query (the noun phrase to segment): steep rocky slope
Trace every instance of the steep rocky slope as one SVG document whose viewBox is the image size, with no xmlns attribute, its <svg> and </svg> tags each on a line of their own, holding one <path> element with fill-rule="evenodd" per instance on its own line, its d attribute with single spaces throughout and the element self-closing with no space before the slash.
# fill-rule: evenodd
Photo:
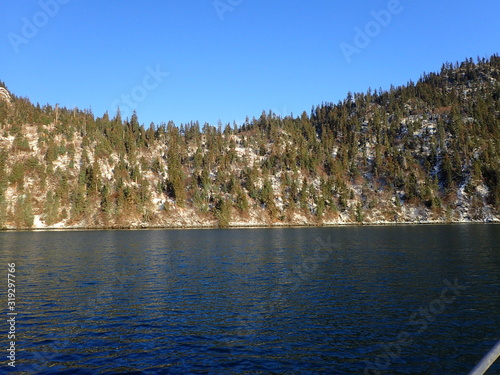
<svg viewBox="0 0 500 375">
<path fill-rule="evenodd" d="M 120 115 L 96 117 L 90 111 L 36 105 L 9 92 L 3 83 L 0 88 L 0 227 L 11 229 L 20 228 L 186 227 L 201 226 L 316 225 L 359 223 L 500 221 L 500 59 L 497 55 L 475 62 L 467 60 L 460 64 L 444 64 L 440 73 L 425 74 L 418 82 L 395 88 L 348 95 L 345 100 L 336 104 L 324 103 L 297 117 L 279 116 L 269 111 L 240 125 L 180 124 L 153 124 L 147 129 L 139 123 L 137 116 L 123 120 Z"/>
</svg>

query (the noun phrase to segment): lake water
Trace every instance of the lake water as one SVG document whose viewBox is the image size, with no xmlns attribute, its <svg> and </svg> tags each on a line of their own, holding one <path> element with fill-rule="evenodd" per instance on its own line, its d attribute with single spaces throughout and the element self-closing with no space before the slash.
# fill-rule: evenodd
<svg viewBox="0 0 500 375">
<path fill-rule="evenodd" d="M 16 263 L 16 374 L 117 374 L 121 373 L 156 374 L 466 374 L 500 337 L 500 225 L 441 225 L 421 226 L 201 230 L 26 232 L 0 233 L 0 266 L 3 270 L 2 305 L 1 370 L 8 370 L 7 309 L 7 263 Z M 490 373 L 500 373 L 498 362 Z"/>
</svg>

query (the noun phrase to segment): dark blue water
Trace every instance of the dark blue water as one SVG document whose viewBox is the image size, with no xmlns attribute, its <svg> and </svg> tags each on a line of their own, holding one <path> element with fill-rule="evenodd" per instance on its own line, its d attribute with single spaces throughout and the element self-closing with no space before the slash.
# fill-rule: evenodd
<svg viewBox="0 0 500 375">
<path fill-rule="evenodd" d="M 450 225 L 446 226 L 414 226 L 280 229 L 41 232 L 0 233 L 0 272 L 7 276 L 7 263 L 16 262 L 16 374 L 117 374 L 121 373 L 160 374 L 466 374 L 500 337 L 500 225 Z M 1 368 L 8 371 L 7 284 L 5 280 L 0 303 L 2 307 Z M 489 373 L 500 373 L 499 363 Z"/>
</svg>

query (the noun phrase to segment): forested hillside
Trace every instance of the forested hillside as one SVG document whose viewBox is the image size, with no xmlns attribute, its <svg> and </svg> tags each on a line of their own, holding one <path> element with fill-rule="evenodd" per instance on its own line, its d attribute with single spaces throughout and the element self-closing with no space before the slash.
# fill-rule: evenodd
<svg viewBox="0 0 500 375">
<path fill-rule="evenodd" d="M 1 81 L 0 100 L 0 228 L 157 227 L 259 225 L 319 225 L 343 223 L 498 221 L 500 214 L 500 57 L 495 55 L 488 59 L 444 64 L 439 73 L 424 74 L 419 81 L 402 86 L 351 94 L 339 103 L 323 103 L 298 116 L 279 116 L 269 111 L 238 126 L 229 124 L 169 123 L 142 125 L 135 114 L 129 119 L 122 119 L 119 113 L 97 117 L 89 110 L 34 104 L 27 98 L 15 96 Z"/>
</svg>

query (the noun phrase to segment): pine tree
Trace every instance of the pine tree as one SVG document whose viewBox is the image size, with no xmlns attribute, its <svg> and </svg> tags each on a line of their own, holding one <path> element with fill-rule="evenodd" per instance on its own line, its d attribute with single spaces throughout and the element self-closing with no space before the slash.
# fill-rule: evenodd
<svg viewBox="0 0 500 375">
<path fill-rule="evenodd" d="M 361 203 L 359 202 L 358 202 L 355 207 L 355 219 L 358 223 L 362 224 L 364 219 L 363 211 L 363 207 Z"/>
<path fill-rule="evenodd" d="M 71 218 L 75 220 L 80 218 L 85 212 L 87 206 L 87 202 L 85 196 L 85 191 L 83 185 L 77 185 L 72 192 L 71 197 Z"/>
<path fill-rule="evenodd" d="M 275 202 L 274 192 L 273 187 L 270 180 L 267 177 L 264 181 L 260 196 L 261 203 L 264 204 L 268 211 L 272 220 L 275 218 L 277 214 L 277 208 Z"/>
<path fill-rule="evenodd" d="M 248 213 L 248 208 L 249 208 L 247 196 L 239 184 L 236 190 L 236 204 L 238 208 L 240 211 L 240 213 L 244 215 Z"/>
<path fill-rule="evenodd" d="M 13 167 L 9 178 L 9 182 L 16 185 L 16 189 L 20 192 L 22 192 L 24 188 L 24 182 L 25 168 L 23 163 L 21 162 L 16 162 Z"/>
<path fill-rule="evenodd" d="M 1 149 L 0 154 L 0 192 L 7 187 L 8 181 L 9 181 L 8 174 L 6 168 L 7 157 L 8 155 L 6 151 Z"/>
<path fill-rule="evenodd" d="M 228 199 L 227 199 L 223 197 L 219 197 L 217 198 L 216 199 L 215 210 L 214 214 L 218 220 L 218 224 L 220 228 L 228 227 L 231 219 L 231 204 Z"/>
<path fill-rule="evenodd" d="M 24 195 L 19 195 L 16 203 L 15 210 L 15 222 L 18 227 L 29 228 L 33 227 L 34 221 L 34 216 L 31 201 L 31 196 L 29 192 L 28 194 Z"/>
<path fill-rule="evenodd" d="M 44 211 L 44 219 L 45 223 L 49 226 L 57 222 L 59 214 L 60 200 L 58 196 L 49 190 L 46 195 Z"/>
<path fill-rule="evenodd" d="M 453 168 L 450 159 L 447 154 L 445 156 L 442 163 L 441 174 L 441 180 L 446 193 L 447 193 L 452 189 L 453 181 Z"/>
<path fill-rule="evenodd" d="M 167 184 L 170 195 L 175 199 L 177 204 L 181 207 L 185 205 L 186 195 L 184 181 L 184 175 L 178 152 L 175 148 L 170 148 L 168 154 L 167 160 L 168 166 L 168 180 Z"/>
<path fill-rule="evenodd" d="M 1 230 L 4 226 L 6 222 L 7 214 L 7 202 L 5 198 L 5 194 L 3 190 L 3 189 L 0 188 L 0 228 Z"/>
<path fill-rule="evenodd" d="M 309 210 L 309 202 L 308 204 L 309 198 L 309 194 L 308 183 L 306 178 L 304 178 L 302 184 L 300 194 L 300 206 L 303 211 Z"/>
</svg>

